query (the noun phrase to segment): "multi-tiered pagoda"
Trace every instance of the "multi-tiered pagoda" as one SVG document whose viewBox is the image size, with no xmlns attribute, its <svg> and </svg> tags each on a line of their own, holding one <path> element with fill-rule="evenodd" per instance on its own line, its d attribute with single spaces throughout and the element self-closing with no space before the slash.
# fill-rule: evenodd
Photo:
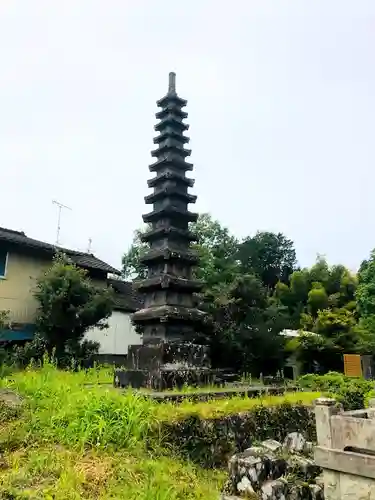
<svg viewBox="0 0 375 500">
<path fill-rule="evenodd" d="M 188 115 L 183 109 L 188 102 L 178 96 L 176 90 L 175 74 L 170 72 L 168 93 L 156 103 L 161 110 L 155 114 L 159 121 L 155 127 L 158 134 L 154 139 L 157 148 L 151 153 L 156 160 L 148 169 L 156 174 L 147 184 L 154 191 L 145 198 L 146 204 L 152 205 L 152 211 L 142 217 L 150 228 L 143 236 L 143 240 L 149 244 L 149 250 L 141 259 L 148 269 L 148 278 L 135 284 L 144 297 L 144 307 L 133 315 L 133 321 L 137 328 L 143 335 L 143 346 L 131 346 L 128 353 L 129 370 L 115 376 L 122 378 L 117 384 L 138 386 L 146 383 L 161 388 L 170 384 L 172 379 L 180 381 L 182 372 L 184 372 L 188 382 L 207 371 L 208 358 L 205 347 L 193 345 L 197 332 L 201 332 L 206 319 L 205 314 L 195 307 L 194 294 L 202 289 L 202 283 L 192 278 L 192 269 L 198 262 L 198 257 L 189 244 L 197 238 L 189 229 L 189 223 L 197 220 L 197 214 L 188 211 L 188 204 L 196 202 L 196 196 L 189 193 L 188 188 L 193 186 L 194 181 L 186 176 L 186 172 L 193 170 L 193 165 L 185 160 L 192 152 L 184 147 L 190 140 L 184 133 L 189 127 L 184 121 Z M 150 372 L 154 381 L 150 383 Z"/>
</svg>

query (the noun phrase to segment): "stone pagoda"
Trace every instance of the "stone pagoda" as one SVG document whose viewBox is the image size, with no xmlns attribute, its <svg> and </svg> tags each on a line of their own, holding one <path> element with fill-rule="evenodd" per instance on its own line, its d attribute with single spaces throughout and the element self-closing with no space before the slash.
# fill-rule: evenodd
<svg viewBox="0 0 375 500">
<path fill-rule="evenodd" d="M 194 180 L 186 176 L 186 172 L 193 170 L 193 165 L 185 160 L 192 152 L 184 147 L 190 140 L 183 133 L 190 127 L 183 121 L 188 115 L 183 109 L 188 103 L 177 95 L 175 73 L 170 73 L 168 93 L 156 103 L 161 110 L 155 114 L 159 121 L 155 127 L 158 134 L 153 140 L 157 147 L 151 154 L 156 160 L 148 169 L 156 175 L 148 181 L 148 186 L 153 189 L 152 193 L 145 197 L 146 204 L 152 205 L 152 210 L 142 218 L 149 226 L 149 230 L 141 238 L 150 246 L 142 261 L 148 269 L 147 278 L 134 284 L 144 297 L 143 309 L 137 311 L 132 318 L 137 330 L 143 334 L 143 346 L 129 346 L 127 370 L 117 370 L 115 376 L 115 385 L 136 387 L 147 386 L 158 389 L 186 383 L 195 384 L 207 383 L 210 378 L 209 360 L 206 346 L 193 344 L 197 334 L 202 332 L 207 322 L 205 313 L 196 308 L 194 294 L 202 289 L 202 283 L 192 277 L 192 269 L 198 262 L 197 254 L 190 248 L 190 243 L 197 238 L 189 229 L 189 223 L 197 220 L 197 214 L 188 210 L 189 203 L 195 203 L 197 197 L 188 192 L 188 188 L 194 186 Z"/>
</svg>

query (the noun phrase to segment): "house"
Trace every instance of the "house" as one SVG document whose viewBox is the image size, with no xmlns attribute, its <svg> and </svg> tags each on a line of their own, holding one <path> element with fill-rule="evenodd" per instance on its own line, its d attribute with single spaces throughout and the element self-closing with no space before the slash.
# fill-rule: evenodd
<svg viewBox="0 0 375 500">
<path fill-rule="evenodd" d="M 86 333 L 86 339 L 101 343 L 100 344 L 98 360 L 105 362 L 112 363 L 119 365 L 123 364 L 128 352 L 128 346 L 133 345 L 142 344 L 141 337 L 135 330 L 131 320 L 131 314 L 141 307 L 141 301 L 140 297 L 133 289 L 132 283 L 123 281 L 116 279 L 108 279 L 108 283 L 113 289 L 115 293 L 115 305 L 111 316 L 107 322 L 109 327 L 104 330 L 94 327 Z"/>
<path fill-rule="evenodd" d="M 63 248 L 30 238 L 23 232 L 0 228 L 0 311 L 9 311 L 10 328 L 0 332 L 2 341 L 24 341 L 32 338 L 35 330 L 34 323 L 38 304 L 33 293 L 38 278 L 51 266 L 52 260 L 57 251 L 63 252 L 78 266 L 86 270 L 94 283 L 104 286 L 112 285 L 115 292 L 115 305 L 113 313 L 108 322 L 110 327 L 106 330 L 94 329 L 87 334 L 87 338 L 101 342 L 100 354 L 111 355 L 127 353 L 127 344 L 132 343 L 140 343 L 140 336 L 136 334 L 130 320 L 130 314 L 139 307 L 138 299 L 130 283 L 108 278 L 108 274 L 120 276 L 119 271 L 91 254 Z"/>
</svg>

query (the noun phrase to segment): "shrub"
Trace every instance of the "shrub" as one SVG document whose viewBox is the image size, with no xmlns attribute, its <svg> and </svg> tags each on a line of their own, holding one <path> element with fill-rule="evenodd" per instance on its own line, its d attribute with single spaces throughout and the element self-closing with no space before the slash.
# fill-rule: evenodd
<svg viewBox="0 0 375 500">
<path fill-rule="evenodd" d="M 373 382 L 360 378 L 349 377 L 337 372 L 330 372 L 325 375 L 308 374 L 299 378 L 298 383 L 299 387 L 315 391 L 321 391 L 336 398 L 343 406 L 345 410 L 355 410 L 364 408 L 369 393 L 373 388 Z"/>
</svg>

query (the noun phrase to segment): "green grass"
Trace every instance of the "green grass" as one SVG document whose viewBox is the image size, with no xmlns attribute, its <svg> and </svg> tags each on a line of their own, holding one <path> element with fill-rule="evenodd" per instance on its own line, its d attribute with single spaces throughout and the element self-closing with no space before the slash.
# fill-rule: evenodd
<svg viewBox="0 0 375 500">
<path fill-rule="evenodd" d="M 192 414 L 210 417 L 245 411 L 259 404 L 274 405 L 285 401 L 311 404 L 317 393 L 291 393 L 284 397 L 266 397 L 261 399 L 237 398 L 199 403 L 186 401 L 179 405 L 155 403 L 131 391 L 122 392 L 101 384 L 109 374 L 109 369 L 72 372 L 62 372 L 47 364 L 44 368 L 24 370 L 2 380 L 0 385 L 14 390 L 25 398 L 24 408 L 20 416 L 15 412 L 0 412 L 0 457 L 2 452 L 4 461 L 0 460 L 0 498 L 19 499 L 112 499 L 162 500 L 195 499 L 216 500 L 226 475 L 225 471 L 207 471 L 173 456 L 163 446 L 163 435 L 158 440 L 154 431 L 162 421 L 180 419 Z"/>
</svg>

